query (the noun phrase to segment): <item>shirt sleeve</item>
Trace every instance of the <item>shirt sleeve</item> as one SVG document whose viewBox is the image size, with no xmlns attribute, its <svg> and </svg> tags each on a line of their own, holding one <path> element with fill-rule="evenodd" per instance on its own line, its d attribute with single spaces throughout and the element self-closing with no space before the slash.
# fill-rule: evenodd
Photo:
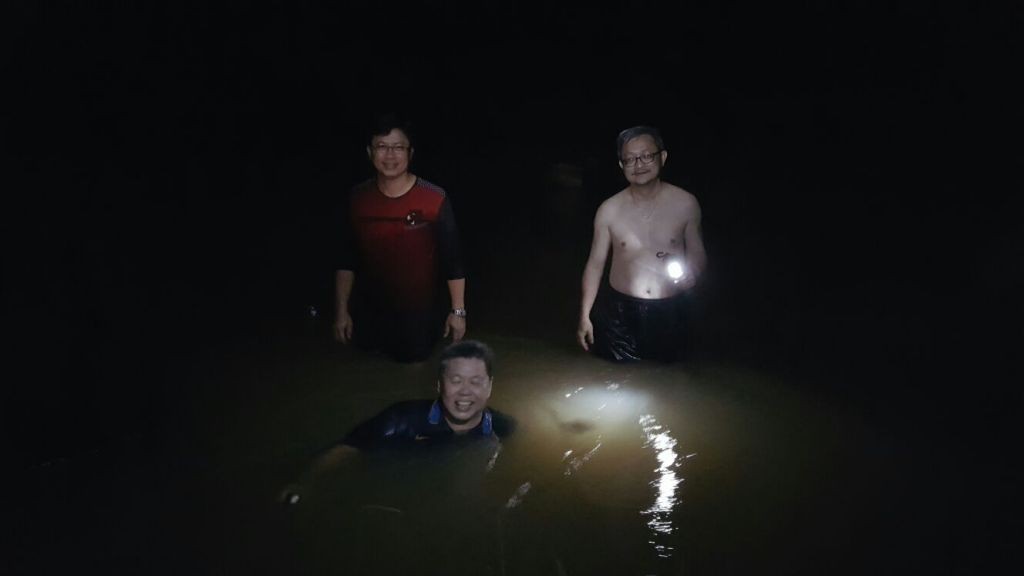
<svg viewBox="0 0 1024 576">
<path fill-rule="evenodd" d="M 458 232 L 454 213 L 449 199 L 446 195 L 439 210 L 437 223 L 439 252 L 442 272 L 448 280 L 465 278 L 465 272 Z"/>
<path fill-rule="evenodd" d="M 411 400 L 396 402 L 370 419 L 358 425 L 349 432 L 341 442 L 360 449 L 375 448 L 394 441 L 413 440 L 417 437 L 418 433 L 427 429 L 428 410 L 433 401 L 427 400 Z"/>
</svg>

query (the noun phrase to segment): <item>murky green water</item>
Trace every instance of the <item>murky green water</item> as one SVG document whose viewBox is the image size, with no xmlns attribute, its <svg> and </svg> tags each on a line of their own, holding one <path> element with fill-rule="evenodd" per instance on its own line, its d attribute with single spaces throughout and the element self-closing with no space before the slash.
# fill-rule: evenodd
<svg viewBox="0 0 1024 576">
<path fill-rule="evenodd" d="M 433 394 L 434 367 L 398 365 L 351 350 L 285 366 L 277 377 L 296 382 L 305 392 L 267 410 L 266 417 L 240 421 L 226 435 L 222 453 L 229 477 L 249 477 L 245 488 L 230 495 L 228 508 L 253 517 L 231 551 L 241 565 L 261 556 L 312 573 L 570 574 L 675 574 L 703 567 L 751 569 L 765 562 L 814 564 L 846 545 L 868 512 L 863 505 L 881 490 L 864 446 L 871 443 L 870 433 L 854 416 L 801 395 L 783 381 L 729 366 L 615 365 L 541 341 L 476 334 L 493 345 L 499 356 L 492 405 L 516 417 L 519 430 L 499 445 L 485 442 L 408 453 L 363 455 L 322 479 L 294 508 L 266 509 L 275 489 L 300 472 L 310 453 L 393 401 Z"/>
<path fill-rule="evenodd" d="M 31 537 L 34 542 L 49 521 L 62 522 L 56 541 L 78 548 L 86 565 L 137 568 L 148 573 L 301 574 L 621 574 L 748 573 L 756 571 L 855 573 L 873 567 L 893 549 L 922 546 L 919 536 L 898 543 L 887 523 L 906 514 L 887 509 L 905 487 L 900 460 L 882 448 L 886 440 L 845 408 L 808 395 L 789 382 L 739 367 L 713 363 L 615 365 L 591 357 L 565 344 L 475 332 L 499 354 L 491 405 L 517 418 L 518 431 L 500 444 L 484 441 L 405 452 L 358 455 L 311 486 L 297 506 L 281 506 L 278 491 L 301 474 L 313 456 L 357 423 L 397 400 L 433 395 L 434 364 L 402 365 L 354 350 L 329 347 L 313 337 L 282 331 L 279 342 L 252 348 L 238 347 L 216 366 L 190 365 L 188 372 L 198 382 L 229 383 L 217 391 L 198 391 L 180 402 L 193 408 L 169 419 L 168 427 L 180 426 L 182 440 L 142 463 L 133 463 L 147 446 L 128 446 L 121 456 L 83 458 L 39 472 L 37 487 L 55 483 L 65 492 L 60 503 L 43 487 Z M 28 552 L 26 564 L 50 566 L 40 543 L 37 557 Z"/>
</svg>

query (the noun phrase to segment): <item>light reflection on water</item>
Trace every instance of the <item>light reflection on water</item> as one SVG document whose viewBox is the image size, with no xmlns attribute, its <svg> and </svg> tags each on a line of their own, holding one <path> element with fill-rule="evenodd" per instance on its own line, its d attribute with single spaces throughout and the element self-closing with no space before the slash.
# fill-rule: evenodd
<svg viewBox="0 0 1024 576">
<path fill-rule="evenodd" d="M 578 470 L 585 464 L 594 457 L 594 456 L 602 445 L 599 441 L 592 449 L 582 456 L 578 458 L 572 458 L 569 462 L 569 464 L 564 473 L 568 477 Z"/>
<path fill-rule="evenodd" d="M 659 557 L 666 558 L 671 557 L 675 547 L 657 542 L 657 536 L 673 534 L 671 515 L 678 501 L 676 494 L 678 486 L 684 479 L 676 474 L 676 470 L 681 463 L 675 450 L 677 442 L 668 429 L 657 423 L 657 419 L 652 414 L 645 414 L 638 419 L 646 440 L 644 446 L 653 448 L 656 453 L 659 466 L 655 471 L 659 476 L 652 484 L 656 487 L 657 493 L 654 504 L 640 513 L 651 516 L 648 524 L 656 539 L 651 541 Z"/>
<path fill-rule="evenodd" d="M 642 540 L 654 556 L 662 560 L 671 559 L 676 551 L 673 521 L 679 499 L 679 486 L 683 480 L 677 471 L 684 459 L 676 451 L 677 439 L 651 410 L 671 410 L 674 400 L 650 395 L 651 389 L 659 389 L 658 382 L 647 382 L 645 371 L 636 379 L 631 372 L 617 367 L 620 376 L 591 383 L 574 381 L 562 382 L 557 396 L 547 396 L 543 401 L 555 424 L 554 431 L 542 424 L 536 428 L 547 431 L 542 446 L 553 444 L 564 467 L 563 476 L 576 478 L 576 488 L 591 493 L 598 504 L 616 509 L 632 509 L 633 513 L 648 517 L 646 524 L 649 536 Z M 680 391 L 678 374 L 652 374 L 655 378 L 671 382 L 676 393 Z M 649 486 L 655 487 L 655 502 L 649 505 L 638 502 L 642 492 L 649 504 Z M 619 529 L 624 533 L 638 531 L 644 523 L 637 522 L 635 529 L 623 524 Z M 653 470 L 644 464 L 652 452 L 657 465 Z M 642 445 L 634 442 L 638 432 L 643 439 Z"/>
<path fill-rule="evenodd" d="M 626 422 L 638 422 L 644 438 L 643 448 L 653 450 L 658 466 L 654 470 L 656 477 L 648 483 L 656 489 L 654 503 L 638 512 L 648 518 L 647 525 L 652 533 L 652 539 L 648 541 L 659 558 L 671 558 L 676 550 L 671 538 L 674 531 L 672 516 L 679 501 L 679 486 L 685 479 L 677 472 L 683 460 L 676 451 L 678 442 L 668 427 L 660 423 L 653 413 L 643 413 L 636 419 L 628 418 L 647 405 L 645 395 L 636 392 L 619 381 L 605 380 L 602 386 L 576 386 L 563 394 L 565 400 L 552 412 L 568 420 L 560 427 L 584 429 L 583 422 L 591 422 L 595 428 L 617 436 L 629 436 L 633 427 Z M 577 473 L 596 456 L 603 445 L 602 434 L 598 432 L 594 446 L 580 456 L 573 448 L 563 451 L 562 460 L 567 463 L 563 475 L 570 476 Z M 610 418 L 619 420 L 617 427 L 599 426 L 606 413 Z"/>
</svg>

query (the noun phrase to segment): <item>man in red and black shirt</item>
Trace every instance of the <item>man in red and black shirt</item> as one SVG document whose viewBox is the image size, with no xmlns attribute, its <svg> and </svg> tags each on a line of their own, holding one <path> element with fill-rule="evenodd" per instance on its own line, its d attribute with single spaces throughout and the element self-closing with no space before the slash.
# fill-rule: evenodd
<svg viewBox="0 0 1024 576">
<path fill-rule="evenodd" d="M 400 361 L 421 361 L 429 357 L 441 333 L 455 341 L 461 340 L 466 331 L 465 278 L 454 215 L 445 190 L 410 173 L 409 165 L 413 152 L 409 129 L 393 117 L 383 117 L 371 136 L 367 153 L 377 173 L 375 177 L 354 187 L 340 217 L 339 257 L 336 266 L 336 305 L 335 338 L 344 344 L 353 341 L 368 348 L 382 350 Z M 445 280 L 451 304 L 446 316 L 438 304 L 441 280 Z"/>
</svg>

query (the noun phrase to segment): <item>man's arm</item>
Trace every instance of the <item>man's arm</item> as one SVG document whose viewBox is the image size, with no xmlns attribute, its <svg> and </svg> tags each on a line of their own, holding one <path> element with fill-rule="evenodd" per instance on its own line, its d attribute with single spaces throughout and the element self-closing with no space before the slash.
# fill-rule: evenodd
<svg viewBox="0 0 1024 576">
<path fill-rule="evenodd" d="M 596 213 L 594 224 L 594 231 L 591 250 L 582 277 L 582 293 L 580 317 L 577 333 L 578 341 L 584 350 L 589 350 L 589 345 L 594 343 L 593 326 L 589 316 L 598 292 L 611 241 L 609 228 L 606 216 L 607 210 L 603 204 Z"/>
<path fill-rule="evenodd" d="M 446 321 L 444 337 L 448 337 L 450 332 L 453 342 L 458 342 L 464 337 L 466 330 L 466 320 L 464 316 L 457 316 L 450 311 Z M 465 309 L 465 278 L 447 280 L 452 309 Z"/>
<path fill-rule="evenodd" d="M 691 277 L 689 283 L 691 288 L 698 280 L 706 268 L 707 260 L 702 238 L 701 225 L 701 209 L 695 198 L 692 217 L 686 225 L 684 232 L 684 247 L 687 266 L 687 274 Z"/>
<path fill-rule="evenodd" d="M 337 341 L 346 344 L 352 340 L 353 328 L 353 322 L 349 310 L 350 297 L 354 283 L 356 265 L 355 234 L 352 224 L 351 214 L 350 197 L 346 196 L 335 209 L 336 222 L 339 227 L 339 232 L 335 247 L 335 309 L 334 336 Z"/>
<path fill-rule="evenodd" d="M 318 483 L 321 479 L 328 478 L 330 473 L 355 456 L 362 448 L 366 448 L 395 434 L 399 429 L 402 422 L 400 404 L 396 404 L 359 424 L 349 431 L 343 439 L 317 455 L 298 480 L 290 483 L 281 490 L 278 496 L 281 502 L 287 504 L 295 504 L 308 494 L 316 492 Z"/>
<path fill-rule="evenodd" d="M 355 273 L 350 270 L 337 270 L 335 279 L 336 305 L 336 314 L 334 326 L 334 338 L 345 345 L 352 340 L 353 324 L 348 307 L 350 297 L 354 281 Z"/>
<path fill-rule="evenodd" d="M 458 229 L 450 200 L 446 197 L 443 201 L 439 210 L 437 226 L 438 232 L 438 241 L 441 260 L 442 270 L 446 276 L 451 305 L 451 309 L 465 309 L 465 271 L 462 258 Z M 447 316 L 445 323 L 444 337 L 451 335 L 453 343 L 459 341 L 464 337 L 466 330 L 466 318 L 462 316 L 457 316 L 450 312 Z"/>
<path fill-rule="evenodd" d="M 291 483 L 284 487 L 277 496 L 280 503 L 292 505 L 296 504 L 312 490 L 315 491 L 315 487 L 320 479 L 325 477 L 328 473 L 338 468 L 346 461 L 358 453 L 358 449 L 347 444 L 337 444 L 324 452 L 314 460 L 312 464 L 297 481 Z"/>
</svg>

